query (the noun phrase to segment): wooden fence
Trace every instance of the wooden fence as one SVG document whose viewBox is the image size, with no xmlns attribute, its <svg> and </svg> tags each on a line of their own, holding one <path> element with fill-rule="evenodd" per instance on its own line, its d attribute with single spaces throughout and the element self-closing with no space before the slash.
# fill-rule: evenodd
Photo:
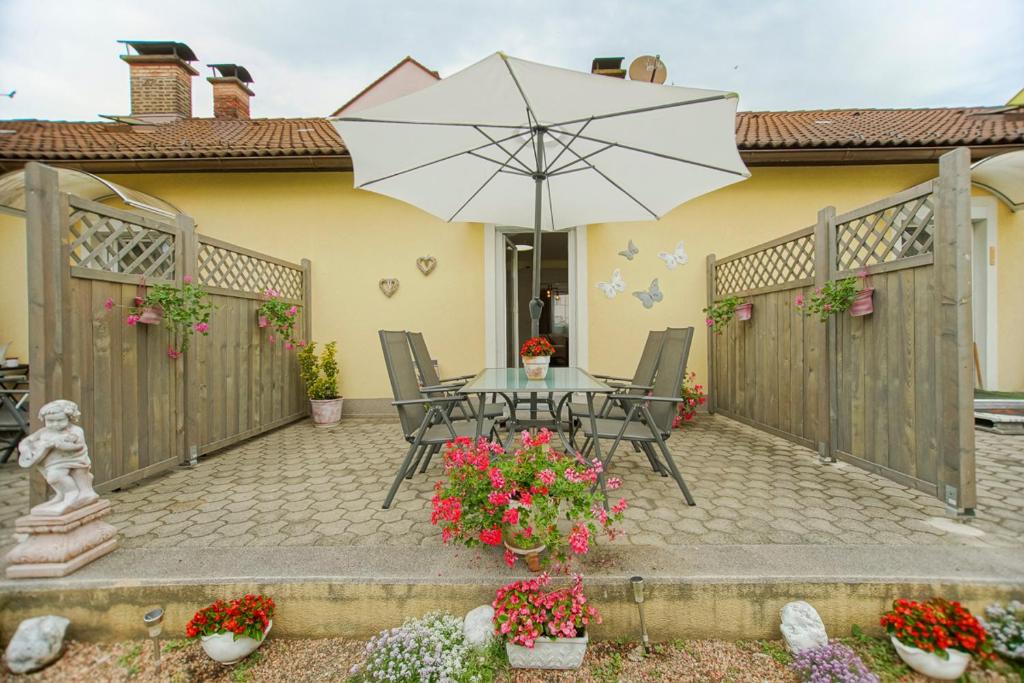
<svg viewBox="0 0 1024 683">
<path fill-rule="evenodd" d="M 730 323 L 721 334 L 709 334 L 710 409 L 817 450 L 824 461 L 838 458 L 936 496 L 961 511 L 972 511 L 976 503 L 972 406 L 969 152 L 957 149 L 941 157 L 939 178 L 837 217 L 832 206 L 819 211 L 817 224 L 726 258 L 708 257 L 709 303 L 735 295 L 754 305 L 751 321 Z M 867 316 L 835 315 L 826 324 L 806 315 L 793 304 L 799 294 L 805 298 L 828 281 L 855 275 L 866 268 L 874 291 L 874 312 Z"/>
<path fill-rule="evenodd" d="M 285 299 L 302 307 L 298 323 L 301 334 L 309 339 L 310 263 L 294 264 L 197 234 L 189 216 L 166 222 L 59 192 L 56 171 L 38 163 L 26 166 L 30 325 L 30 389 L 33 407 L 60 397 L 79 403 L 98 491 L 110 491 L 306 415 L 307 407 L 294 353 L 268 341 L 268 333 L 256 325 L 261 295 L 269 286 L 282 292 Z M 190 350 L 179 360 L 168 358 L 169 334 L 164 325 L 124 325 L 127 312 L 145 284 L 180 283 L 188 275 L 208 292 L 214 307 L 208 336 L 194 335 Z M 45 482 L 33 479 L 32 502 L 46 495 Z"/>
</svg>

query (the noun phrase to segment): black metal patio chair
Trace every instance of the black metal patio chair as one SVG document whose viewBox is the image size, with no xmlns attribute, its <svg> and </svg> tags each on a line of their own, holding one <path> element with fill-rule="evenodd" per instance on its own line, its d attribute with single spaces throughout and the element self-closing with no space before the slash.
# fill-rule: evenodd
<svg viewBox="0 0 1024 683">
<path fill-rule="evenodd" d="M 424 338 L 422 332 L 407 332 L 408 340 L 421 382 L 420 392 L 430 395 L 451 395 L 476 375 L 466 375 L 443 379 L 440 378 L 435 367 Z M 493 401 L 485 403 L 484 417 L 499 420 L 504 414 L 504 406 Z M 472 400 L 456 404 L 463 416 L 469 418 L 475 418 L 477 407 Z"/>
<path fill-rule="evenodd" d="M 379 335 L 389 378 L 404 437 L 410 446 L 397 472 L 382 507 L 388 509 L 404 477 L 410 479 L 422 459 L 425 468 L 431 456 L 445 444 L 459 436 L 475 437 L 477 421 L 452 419 L 452 407 L 467 399 L 463 395 L 430 395 L 422 392 L 419 385 L 406 331 L 380 331 Z M 493 421 L 485 418 L 482 433 L 490 435 L 493 431 Z"/>
<path fill-rule="evenodd" d="M 622 403 L 615 400 L 617 394 L 622 393 L 636 395 L 642 395 L 652 389 L 665 334 L 665 330 L 652 330 L 648 334 L 632 379 L 602 374 L 593 374 L 594 377 L 617 389 L 617 392 L 604 401 L 598 409 L 598 417 L 625 417 L 626 411 Z M 570 404 L 571 415 L 584 416 L 588 415 L 588 408 L 586 403 L 575 402 Z"/>
<path fill-rule="evenodd" d="M 589 420 L 582 421 L 581 429 L 588 438 L 610 439 L 614 442 L 603 459 L 605 473 L 609 470 L 617 447 L 623 440 L 647 448 L 644 453 L 654 453 L 659 468 L 674 478 L 689 505 L 696 505 L 666 443 L 673 431 L 672 424 L 680 398 L 682 384 L 694 331 L 693 327 L 683 328 L 670 328 L 666 330 L 652 390 L 649 394 L 618 394 L 616 399 L 629 407 L 624 419 L 600 418 L 596 420 L 596 434 L 592 433 Z M 658 451 L 652 450 L 656 444 Z"/>
<path fill-rule="evenodd" d="M 29 390 L 27 385 L 28 379 L 25 375 L 0 373 L 0 463 L 6 463 L 15 451 L 20 440 L 29 433 Z"/>
</svg>

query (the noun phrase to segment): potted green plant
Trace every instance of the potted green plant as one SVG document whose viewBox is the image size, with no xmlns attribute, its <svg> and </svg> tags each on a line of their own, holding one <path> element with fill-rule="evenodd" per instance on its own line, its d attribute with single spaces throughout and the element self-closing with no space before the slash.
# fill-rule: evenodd
<svg viewBox="0 0 1024 683">
<path fill-rule="evenodd" d="M 571 585 L 553 590 L 543 590 L 550 582 L 548 575 L 544 574 L 535 579 L 513 582 L 499 589 L 493 602 L 495 635 L 504 639 L 509 663 L 513 668 L 554 669 L 566 670 L 579 668 L 582 663 L 589 639 L 588 626 L 592 623 L 600 623 L 601 619 L 597 609 L 589 604 L 583 592 L 582 576 L 574 575 Z"/>
<path fill-rule="evenodd" d="M 177 358 L 187 351 L 192 333 L 197 333 L 207 336 L 209 329 L 209 319 L 213 308 L 208 296 L 198 285 L 194 284 L 192 277 L 185 275 L 180 289 L 172 284 L 161 283 L 148 287 L 144 295 L 137 297 L 126 320 L 128 325 L 165 323 L 171 331 L 172 341 L 168 348 L 167 355 L 172 358 Z"/>
<path fill-rule="evenodd" d="M 733 296 L 729 296 L 702 309 L 706 316 L 706 323 L 707 327 L 717 334 L 720 334 L 726 325 L 737 315 L 737 311 L 742 308 L 746 317 L 742 319 L 749 319 L 751 315 L 752 304 L 744 304 L 740 298 Z"/>
<path fill-rule="evenodd" d="M 545 337 L 539 336 L 528 339 L 522 344 L 520 353 L 528 380 L 543 380 L 546 376 L 550 363 L 550 357 L 556 352 L 553 346 Z"/>
<path fill-rule="evenodd" d="M 873 312 L 873 287 L 867 287 L 869 276 L 866 268 L 862 268 L 858 275 L 826 282 L 822 287 L 815 288 L 808 299 L 801 293 L 794 298 L 794 305 L 808 316 L 816 315 L 821 322 L 826 322 L 831 315 L 849 311 L 851 316 L 862 316 Z M 865 286 L 858 290 L 857 283 L 858 276 Z"/>
<path fill-rule="evenodd" d="M 881 625 L 885 628 L 898 655 L 911 669 L 937 680 L 955 680 L 962 676 L 973 655 L 982 660 L 993 658 L 991 644 L 984 627 L 971 613 L 958 602 L 934 598 L 923 602 L 905 599 L 894 600 L 893 608 L 881 617 Z"/>
<path fill-rule="evenodd" d="M 257 323 L 260 328 L 270 328 L 271 332 L 268 338 L 271 344 L 276 343 L 278 335 L 282 339 L 287 349 L 291 350 L 297 346 L 303 346 L 295 340 L 294 329 L 296 319 L 301 307 L 284 301 L 280 292 L 271 288 L 267 288 L 264 293 L 264 299 L 257 311 Z"/>
<path fill-rule="evenodd" d="M 186 636 L 191 639 L 199 639 L 203 649 L 212 659 L 225 665 L 233 664 L 243 659 L 260 647 L 272 627 L 275 605 L 271 598 L 261 595 L 248 594 L 243 597 L 226 602 L 221 599 L 196 612 L 186 626 Z"/>
<path fill-rule="evenodd" d="M 324 345 L 323 353 L 318 358 L 316 352 L 317 343 L 313 342 L 306 345 L 299 341 L 301 348 L 298 354 L 300 374 L 305 386 L 310 403 L 313 422 L 318 426 L 328 426 L 338 423 L 341 419 L 343 399 L 338 393 L 337 382 L 339 369 L 336 359 L 336 341 Z"/>
</svg>

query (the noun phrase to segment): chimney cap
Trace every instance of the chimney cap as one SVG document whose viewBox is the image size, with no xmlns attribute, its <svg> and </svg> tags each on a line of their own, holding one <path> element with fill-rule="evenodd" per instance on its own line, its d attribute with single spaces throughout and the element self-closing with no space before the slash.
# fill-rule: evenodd
<svg viewBox="0 0 1024 683">
<path fill-rule="evenodd" d="M 198 61 L 198 58 L 189 46 L 181 42 L 169 41 L 150 41 L 128 40 L 120 40 L 116 42 L 124 44 L 128 47 L 135 50 L 138 55 L 151 56 L 173 56 L 187 62 L 191 62 Z"/>
<path fill-rule="evenodd" d="M 246 84 L 255 82 L 248 71 L 244 66 L 233 64 L 208 64 L 208 66 L 215 70 L 223 78 L 235 78 Z"/>
</svg>

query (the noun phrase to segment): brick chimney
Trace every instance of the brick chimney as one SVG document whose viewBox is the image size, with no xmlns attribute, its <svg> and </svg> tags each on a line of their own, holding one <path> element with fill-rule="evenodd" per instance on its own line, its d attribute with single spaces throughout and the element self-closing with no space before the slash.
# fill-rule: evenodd
<svg viewBox="0 0 1024 683">
<path fill-rule="evenodd" d="M 595 57 L 592 62 L 592 68 L 591 73 L 601 75 L 619 78 L 624 78 L 626 73 L 621 67 L 624 57 Z"/>
<path fill-rule="evenodd" d="M 120 41 L 129 48 L 129 53 L 121 56 L 122 60 L 130 65 L 131 117 L 158 123 L 192 117 L 191 79 L 199 73 L 189 62 L 197 61 L 197 57 L 188 46 L 182 43 L 167 41 Z"/>
<path fill-rule="evenodd" d="M 213 97 L 214 115 L 215 119 L 240 120 L 246 120 L 250 118 L 250 98 L 255 95 L 247 85 L 254 82 L 246 68 L 235 64 L 210 64 L 216 75 L 207 79 L 213 85 Z"/>
</svg>

